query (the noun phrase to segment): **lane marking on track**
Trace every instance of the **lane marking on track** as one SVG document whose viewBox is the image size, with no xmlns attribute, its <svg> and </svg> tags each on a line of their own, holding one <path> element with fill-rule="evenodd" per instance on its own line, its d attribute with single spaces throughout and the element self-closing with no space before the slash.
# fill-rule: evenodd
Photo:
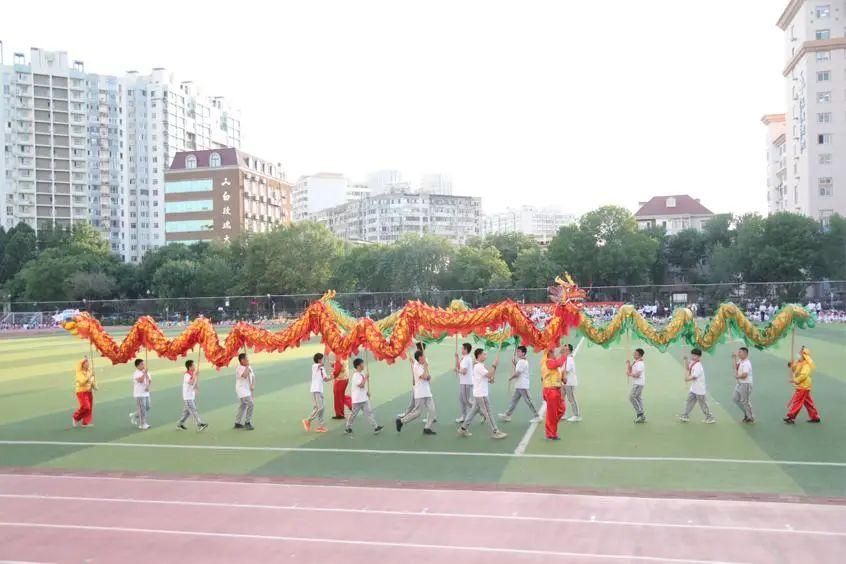
<svg viewBox="0 0 846 564">
<path fill-rule="evenodd" d="M 514 454 L 518 456 L 524 455 L 526 449 L 535 431 L 540 424 L 544 423 L 546 412 L 546 402 L 544 401 L 542 406 L 538 412 L 538 417 L 541 421 L 531 423 L 529 427 L 523 436 L 515 449 Z M 585 339 L 583 336 L 574 349 L 573 356 L 575 357 L 579 351 Z"/>
<path fill-rule="evenodd" d="M 642 521 L 628 521 L 597 519 L 595 515 L 589 519 L 533 516 L 438 512 L 433 512 L 425 508 L 419 511 L 385 510 L 362 508 L 354 508 L 305 506 L 298 504 L 279 505 L 192 501 L 184 500 L 166 500 L 77 496 L 63 496 L 32 494 L 0 494 L 0 499 L 20 499 L 46 501 L 57 501 L 119 503 L 147 505 L 186 506 L 239 509 L 339 513 L 434 518 L 483 519 L 507 521 L 539 522 L 634 527 L 728 531 L 735 531 L 747 533 L 812 535 L 838 537 L 846 537 L 846 532 L 787 528 L 753 527 L 729 525 L 694 524 L 691 520 L 687 523 L 677 523 Z"/>
<path fill-rule="evenodd" d="M 592 455 L 577 455 L 533 453 L 518 455 L 512 452 L 489 453 L 481 452 L 397 450 L 293 447 L 217 445 L 189 445 L 142 443 L 58 441 L 24 441 L 0 440 L 0 446 L 66 446 L 135 448 L 220 451 L 225 452 L 268 452 L 291 453 L 387 455 L 505 458 L 541 459 L 552 460 L 587 460 L 629 462 L 671 462 L 694 463 L 749 464 L 756 465 L 801 466 L 846 468 L 846 462 L 806 461 L 797 460 L 737 459 L 683 457 Z"/>
<path fill-rule="evenodd" d="M 639 561 L 703 564 L 737 564 L 724 561 L 657 557 L 636 555 L 585 553 L 508 548 L 496 548 L 480 546 L 448 545 L 343 539 L 305 537 L 184 530 L 120 527 L 24 522 L 0 522 L 0 527 L 57 529 L 85 531 L 156 534 L 170 536 L 192 536 L 246 540 L 258 540 L 326 544 L 336 544 L 373 547 L 373 546 L 406 549 L 418 549 L 474 552 L 523 555 Z"/>
</svg>

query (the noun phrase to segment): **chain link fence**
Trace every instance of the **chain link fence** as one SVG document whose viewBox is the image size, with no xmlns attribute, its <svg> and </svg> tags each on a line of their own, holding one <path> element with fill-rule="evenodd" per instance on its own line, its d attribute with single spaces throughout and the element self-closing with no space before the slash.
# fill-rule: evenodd
<svg viewBox="0 0 846 564">
<path fill-rule="evenodd" d="M 106 300 L 87 300 L 67 302 L 9 302 L 4 305 L 4 314 L 41 312 L 46 323 L 65 310 L 89 311 L 106 325 L 128 325 L 142 315 L 151 315 L 159 321 L 177 323 L 203 315 L 217 322 L 238 321 L 285 320 L 299 315 L 322 294 L 266 295 Z M 667 313 L 676 307 L 696 305 L 697 315 L 708 316 L 722 302 L 731 301 L 751 310 L 756 310 L 762 302 L 772 304 L 819 302 L 825 310 L 846 310 L 846 281 L 813 281 L 803 282 L 649 285 L 639 286 L 605 286 L 588 288 L 589 300 L 595 302 L 625 302 L 639 306 L 654 305 Z M 383 317 L 402 307 L 410 300 L 417 300 L 436 306 L 445 307 L 454 299 L 461 299 L 474 308 L 508 299 L 527 304 L 543 304 L 548 302 L 547 288 L 471 289 L 445 291 L 350 293 L 338 293 L 334 299 L 354 316 Z"/>
</svg>

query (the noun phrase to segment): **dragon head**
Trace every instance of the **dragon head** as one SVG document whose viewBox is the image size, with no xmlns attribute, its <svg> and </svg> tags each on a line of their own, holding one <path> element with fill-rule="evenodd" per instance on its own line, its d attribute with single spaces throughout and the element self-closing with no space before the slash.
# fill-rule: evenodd
<svg viewBox="0 0 846 564">
<path fill-rule="evenodd" d="M 552 286 L 548 288 L 550 301 L 558 304 L 569 305 L 581 309 L 587 297 L 586 291 L 577 285 L 569 274 L 565 272 L 564 279 L 557 277 L 555 279 L 556 286 Z"/>
</svg>

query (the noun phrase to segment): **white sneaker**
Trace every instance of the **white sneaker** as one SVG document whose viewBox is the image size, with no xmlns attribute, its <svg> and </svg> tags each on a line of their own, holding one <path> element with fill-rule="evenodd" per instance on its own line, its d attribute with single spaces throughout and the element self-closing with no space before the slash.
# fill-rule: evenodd
<svg viewBox="0 0 846 564">
<path fill-rule="evenodd" d="M 79 426 L 79 422 L 76 420 L 72 418 L 72 426 L 73 428 L 77 428 Z"/>
<path fill-rule="evenodd" d="M 492 435 L 492 438 L 497 439 L 502 439 L 507 437 L 508 435 L 505 433 L 501 431 L 498 431 Z"/>
<path fill-rule="evenodd" d="M 472 434 L 469 430 L 464 430 L 466 429 L 459 428 L 457 432 L 459 436 L 465 437 L 469 437 L 473 435 Z"/>
<path fill-rule="evenodd" d="M 146 430 L 150 428 L 151 427 L 149 424 L 139 425 L 139 429 L 144 430 Z"/>
<path fill-rule="evenodd" d="M 572 416 L 566 420 L 569 422 L 578 422 L 582 421 L 582 417 L 580 416 Z"/>
<path fill-rule="evenodd" d="M 136 412 L 132 412 L 130 413 L 129 414 L 129 418 L 132 425 L 137 426 L 138 424 Z"/>
<path fill-rule="evenodd" d="M 543 421 L 542 418 L 538 417 L 535 417 L 529 420 L 530 423 L 539 423 Z"/>
<path fill-rule="evenodd" d="M 501 413 L 497 415 L 499 419 L 505 422 L 510 422 L 512 418 L 508 415 L 504 413 Z"/>
<path fill-rule="evenodd" d="M 678 417 L 681 422 L 685 422 L 685 423 L 689 422 L 689 418 L 688 416 L 680 415 Z"/>
<path fill-rule="evenodd" d="M 398 419 L 402 419 L 406 414 L 404 413 L 400 413 L 396 415 L 397 420 Z"/>
<path fill-rule="evenodd" d="M 459 424 L 462 423 L 463 423 L 464 419 L 463 417 L 460 417 L 455 419 L 455 423 Z"/>
<path fill-rule="evenodd" d="M 717 422 L 717 421 L 715 418 L 711 417 L 712 418 L 705 419 L 704 423 L 705 422 L 707 424 L 713 424 Z"/>
</svg>

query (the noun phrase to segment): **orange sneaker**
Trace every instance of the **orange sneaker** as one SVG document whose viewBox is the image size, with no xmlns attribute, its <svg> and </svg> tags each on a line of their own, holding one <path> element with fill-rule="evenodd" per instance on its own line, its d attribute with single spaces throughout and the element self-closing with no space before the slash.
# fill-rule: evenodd
<svg viewBox="0 0 846 564">
<path fill-rule="evenodd" d="M 306 432 L 309 432 L 311 428 L 311 422 L 307 419 L 303 419 L 302 422 L 303 427 Z"/>
<path fill-rule="evenodd" d="M 325 433 L 328 431 L 326 427 L 322 426 L 315 428 L 315 432 L 320 433 Z"/>
</svg>

